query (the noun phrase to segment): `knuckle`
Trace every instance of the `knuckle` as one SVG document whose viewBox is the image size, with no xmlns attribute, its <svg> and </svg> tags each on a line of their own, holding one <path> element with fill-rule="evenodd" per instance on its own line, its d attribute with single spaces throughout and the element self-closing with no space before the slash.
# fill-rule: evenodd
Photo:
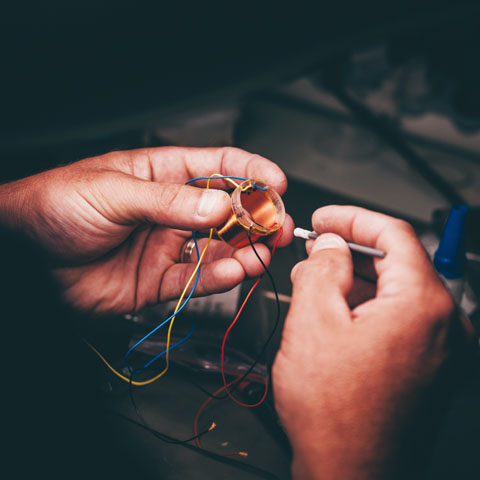
<svg viewBox="0 0 480 480">
<path fill-rule="evenodd" d="M 337 270 L 339 261 L 331 255 L 322 255 L 322 259 L 315 259 L 318 261 L 313 262 L 311 267 L 317 272 L 321 275 Z"/>
<path fill-rule="evenodd" d="M 339 263 L 337 259 L 330 255 L 322 255 L 322 258 L 310 258 L 301 262 L 295 267 L 294 278 L 295 281 L 315 277 L 323 277 L 336 272 L 339 268 Z"/>
<path fill-rule="evenodd" d="M 90 158 L 94 158 L 96 162 L 101 163 L 105 163 L 114 160 L 120 156 L 121 152 L 116 151 L 112 151 L 95 157 Z"/>
<path fill-rule="evenodd" d="M 184 187 L 171 184 L 173 185 L 163 185 L 163 188 L 161 190 L 161 194 L 157 196 L 159 205 L 158 206 L 161 210 L 168 211 L 173 209 L 179 198 Z"/>
<path fill-rule="evenodd" d="M 41 213 L 45 213 L 57 210 L 59 202 L 64 196 L 64 189 L 65 185 L 62 179 L 52 175 L 47 174 L 43 180 L 39 185 L 35 192 L 36 196 L 35 200 Z M 51 188 L 53 184 L 54 188 Z"/>
<path fill-rule="evenodd" d="M 421 320 L 421 324 L 429 331 L 433 328 L 438 331 L 442 331 L 447 328 L 454 316 L 456 307 L 453 299 L 446 289 L 442 285 L 434 286 L 431 285 L 423 290 L 423 294 L 415 298 L 411 299 L 414 304 L 418 305 L 417 313 L 414 317 Z"/>
<path fill-rule="evenodd" d="M 312 225 L 316 231 L 323 232 L 324 228 L 323 227 L 324 220 L 330 216 L 335 214 L 335 212 L 345 207 L 337 204 L 331 204 L 329 205 L 323 206 L 316 209 L 313 213 L 311 219 Z"/>
<path fill-rule="evenodd" d="M 291 272 L 291 278 L 292 282 L 294 282 L 305 275 L 304 274 L 305 265 L 306 261 L 301 261 L 295 265 Z"/>
<path fill-rule="evenodd" d="M 410 223 L 402 219 L 396 219 L 394 220 L 395 224 L 394 223 L 395 227 L 400 231 L 410 234 L 415 235 L 415 231 Z"/>
<path fill-rule="evenodd" d="M 241 150 L 237 148 L 230 146 L 219 147 L 221 148 L 219 150 L 221 154 L 225 154 L 226 155 L 235 153 Z"/>
<path fill-rule="evenodd" d="M 292 283 L 303 283 L 306 279 L 310 278 L 314 275 L 314 271 L 311 264 L 308 260 L 304 260 L 296 265 L 292 273 Z"/>
<path fill-rule="evenodd" d="M 221 159 L 221 163 L 222 165 L 230 158 L 234 159 L 240 152 L 244 151 L 238 148 L 229 146 L 224 146 L 226 147 L 221 147 L 219 150 L 219 154 Z"/>
<path fill-rule="evenodd" d="M 439 317 L 446 318 L 450 318 L 454 312 L 456 308 L 454 301 L 452 297 L 443 286 L 436 292 L 435 301 L 435 309 L 436 313 Z"/>
</svg>

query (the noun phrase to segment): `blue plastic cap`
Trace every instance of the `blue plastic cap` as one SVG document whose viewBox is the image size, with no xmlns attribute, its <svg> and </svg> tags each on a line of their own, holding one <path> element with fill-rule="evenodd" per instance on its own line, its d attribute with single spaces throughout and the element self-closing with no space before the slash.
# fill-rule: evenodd
<svg viewBox="0 0 480 480">
<path fill-rule="evenodd" d="M 446 278 L 449 279 L 459 278 L 463 276 L 465 264 L 465 224 L 468 211 L 468 207 L 462 205 L 452 207 L 448 218 L 437 250 L 434 256 L 434 263 L 436 270 Z"/>
</svg>

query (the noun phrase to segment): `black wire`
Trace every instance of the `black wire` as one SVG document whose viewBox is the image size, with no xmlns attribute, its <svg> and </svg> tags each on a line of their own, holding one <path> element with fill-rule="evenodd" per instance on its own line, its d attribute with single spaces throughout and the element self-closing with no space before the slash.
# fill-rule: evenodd
<svg viewBox="0 0 480 480">
<path fill-rule="evenodd" d="M 270 281 L 275 294 L 276 306 L 276 316 L 275 323 L 271 331 L 260 352 L 254 360 L 252 364 L 242 376 L 238 378 L 229 390 L 232 394 L 247 376 L 252 372 L 264 354 L 274 335 L 280 323 L 280 304 L 277 287 L 270 271 L 261 258 L 257 251 L 251 238 L 251 226 L 247 232 L 247 233 L 247 234 L 250 245 L 254 253 L 261 264 Z M 209 397 L 216 400 L 221 400 L 229 398 L 228 394 L 216 395 L 212 393 L 200 385 L 193 381 L 189 382 Z M 139 417 L 146 426 L 146 423 L 137 408 L 130 387 L 129 392 L 131 401 Z M 132 376 L 130 377 L 130 385 L 131 383 Z"/>
<path fill-rule="evenodd" d="M 251 238 L 251 226 L 247 233 L 250 245 L 254 253 L 260 262 L 271 283 L 275 295 L 276 305 L 276 318 L 275 323 L 271 331 L 260 352 L 257 356 L 254 361 L 245 373 L 235 381 L 235 382 L 229 390 L 231 395 L 241 383 L 253 370 L 263 356 L 275 333 L 280 323 L 280 304 L 278 292 L 275 282 L 271 273 L 261 258 L 257 251 Z M 222 400 L 228 398 L 229 394 L 219 395 L 215 395 L 194 382 L 194 385 L 211 398 L 217 400 Z"/>
<path fill-rule="evenodd" d="M 157 437 L 167 443 L 175 444 L 180 445 L 186 444 L 191 441 L 201 437 L 212 430 L 208 429 L 203 431 L 198 434 L 184 440 L 180 440 L 166 435 L 160 432 L 156 431 Z M 145 419 L 138 406 L 134 397 L 133 378 L 133 372 L 130 372 L 129 387 L 128 391 L 131 403 L 134 409 L 137 416 L 145 428 L 150 429 Z"/>
<path fill-rule="evenodd" d="M 114 415 L 147 431 L 162 441 L 168 441 L 168 443 L 178 444 L 198 454 L 227 465 L 256 475 L 269 480 L 281 480 L 276 475 L 260 468 L 223 456 L 184 442 L 159 432 L 130 418 L 122 413 L 107 409 L 107 412 Z"/>
<path fill-rule="evenodd" d="M 197 453 L 235 468 L 241 469 L 266 479 L 275 480 L 280 480 L 277 476 L 269 472 L 259 468 L 209 451 L 190 444 L 189 442 L 199 438 L 212 430 L 207 430 L 200 433 L 187 439 L 183 440 L 178 439 L 157 431 L 149 427 L 136 402 L 134 395 L 133 380 L 134 372 L 130 371 L 129 386 L 128 390 L 131 403 L 140 422 L 134 420 L 118 412 L 107 410 L 111 413 L 146 430 L 152 434 L 157 438 L 169 444 L 175 444 L 191 450 Z M 248 231 L 248 240 L 255 254 L 268 276 L 275 294 L 276 302 L 276 318 L 274 326 L 269 336 L 263 346 L 259 354 L 249 368 L 236 382 L 230 390 L 231 394 L 241 382 L 250 374 L 264 354 L 278 327 L 280 320 L 280 305 L 277 288 L 272 275 L 258 253 L 251 239 L 251 228 Z M 198 388 L 211 397 L 219 400 L 228 398 L 228 395 L 220 396 L 215 396 L 199 385 L 195 384 Z"/>
<path fill-rule="evenodd" d="M 129 386 L 128 391 L 130 400 L 133 407 L 137 416 L 140 420 L 144 426 L 147 426 L 147 423 L 145 419 L 139 409 L 135 400 L 133 390 L 133 379 L 134 373 L 130 370 Z"/>
</svg>

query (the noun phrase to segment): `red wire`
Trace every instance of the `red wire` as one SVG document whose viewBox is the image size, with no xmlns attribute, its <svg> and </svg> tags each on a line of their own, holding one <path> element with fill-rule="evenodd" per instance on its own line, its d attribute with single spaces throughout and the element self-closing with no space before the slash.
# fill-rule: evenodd
<svg viewBox="0 0 480 480">
<path fill-rule="evenodd" d="M 262 277 L 259 277 L 248 293 L 235 317 L 233 321 L 228 328 L 225 334 L 222 342 L 221 353 L 221 369 L 222 379 L 225 391 L 231 400 L 232 400 L 239 405 L 244 407 L 251 408 L 258 406 L 264 401 L 267 395 L 268 391 L 268 382 L 266 382 L 266 387 L 264 393 L 259 401 L 253 404 L 246 404 L 236 399 L 229 390 L 229 386 L 237 381 L 237 379 L 227 384 L 225 375 L 224 366 L 224 353 L 226 341 L 231 330 L 237 321 L 243 310 L 248 300 L 255 289 L 259 283 Z M 280 229 L 279 234 L 273 246 L 272 251 L 272 257 L 276 249 L 278 243 L 282 235 L 282 229 Z"/>
<path fill-rule="evenodd" d="M 197 412 L 194 422 L 194 435 L 198 437 L 194 439 L 196 443 L 199 448 L 203 448 L 203 447 L 198 436 L 198 425 L 200 417 L 202 413 L 210 402 L 214 399 L 213 398 L 225 390 L 225 386 L 223 386 L 213 393 L 214 394 L 206 399 Z M 268 383 L 267 379 L 263 376 L 255 373 L 251 373 L 247 376 L 247 380 L 251 378 L 263 381 L 265 384 L 265 389 L 268 390 Z M 246 456 L 246 452 L 235 451 L 237 452 L 232 452 L 221 454 L 223 456 L 228 456 L 237 455 Z M 231 381 L 227 386 L 230 386 L 240 379 L 243 375 L 239 375 L 238 377 Z"/>
<path fill-rule="evenodd" d="M 203 448 L 198 435 L 198 425 L 201 414 L 214 397 L 223 391 L 236 403 L 241 406 L 251 408 L 258 406 L 265 400 L 268 392 L 268 382 L 267 378 L 261 375 L 250 373 L 247 378 L 254 378 L 261 379 L 265 385 L 265 390 L 260 400 L 254 404 L 246 404 L 236 399 L 229 390 L 229 387 L 237 382 L 243 375 L 240 375 L 227 384 L 224 368 L 224 354 L 226 341 L 231 330 L 240 316 L 248 300 L 260 282 L 262 277 L 259 277 L 250 290 L 245 298 L 234 319 L 228 328 L 223 338 L 221 352 L 221 370 L 223 386 L 219 389 L 211 396 L 207 398 L 197 412 L 194 422 L 194 432 L 196 445 L 200 448 Z M 247 456 L 247 452 L 238 451 L 221 454 L 223 456 L 229 456 L 236 455 Z M 272 257 L 282 234 L 282 229 L 280 229 L 279 234 L 272 248 Z"/>
<path fill-rule="evenodd" d="M 261 278 L 258 278 L 248 293 L 243 302 L 234 319 L 228 328 L 225 334 L 222 342 L 221 353 L 221 372 L 224 389 L 229 397 L 236 403 L 241 406 L 246 407 L 255 407 L 261 404 L 264 400 L 267 394 L 268 388 L 266 386 L 264 393 L 259 401 L 254 404 L 246 404 L 236 399 L 232 394 L 229 389 L 230 385 L 236 382 L 239 377 L 233 381 L 227 384 L 224 368 L 224 358 L 225 346 L 229 333 L 233 327 L 236 323 L 244 308 L 248 300 L 253 292 L 260 282 Z M 265 384 L 268 385 L 268 382 Z"/>
</svg>

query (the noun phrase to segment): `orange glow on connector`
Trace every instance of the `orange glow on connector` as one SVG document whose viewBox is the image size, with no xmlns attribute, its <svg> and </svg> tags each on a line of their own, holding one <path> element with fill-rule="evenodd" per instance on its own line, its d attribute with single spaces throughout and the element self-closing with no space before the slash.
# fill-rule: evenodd
<svg viewBox="0 0 480 480">
<path fill-rule="evenodd" d="M 252 242 L 263 236 L 267 236 L 273 233 L 282 227 L 285 219 L 285 208 L 280 196 L 273 188 L 258 180 L 253 180 L 249 179 L 242 182 L 231 194 L 232 208 L 232 213 L 226 223 L 215 230 L 219 237 L 234 248 L 239 248 L 249 244 L 248 235 L 249 229 Z"/>
</svg>

